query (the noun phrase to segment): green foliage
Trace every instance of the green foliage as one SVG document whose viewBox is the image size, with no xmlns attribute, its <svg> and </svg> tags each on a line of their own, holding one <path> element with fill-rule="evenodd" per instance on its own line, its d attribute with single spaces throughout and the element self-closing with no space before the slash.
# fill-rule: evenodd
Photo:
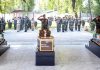
<svg viewBox="0 0 100 70">
<path fill-rule="evenodd" d="M 0 4 L 0 13 L 6 13 L 10 12 L 13 8 L 13 2 L 12 4 L 13 0 L 9 1 L 11 0 L 3 0 L 5 1 L 1 1 Z"/>
<path fill-rule="evenodd" d="M 96 4 L 95 8 L 94 9 L 94 14 L 97 15 L 95 16 L 100 15 L 100 0 L 95 0 Z"/>
<path fill-rule="evenodd" d="M 48 0 L 48 2 L 47 2 L 45 0 L 41 2 L 43 3 L 39 6 L 43 8 L 42 9 L 46 7 L 48 11 L 49 10 L 56 10 L 60 13 L 73 13 L 76 12 L 74 13 L 78 12 L 76 13 L 80 12 L 82 5 L 82 1 L 84 0 L 75 0 L 75 4 L 74 11 L 72 5 L 73 1 L 72 3 L 73 0 Z M 45 4 L 47 3 L 47 6 Z M 43 7 L 43 5 L 44 5 L 44 6 Z"/>
<path fill-rule="evenodd" d="M 14 10 L 19 10 L 19 9 L 27 11 L 31 11 L 34 7 L 34 0 L 0 0 L 0 13 L 8 13 L 13 11 Z"/>
<path fill-rule="evenodd" d="M 91 31 L 94 31 L 95 29 L 96 22 L 95 24 L 95 22 L 91 22 L 90 25 Z"/>
</svg>

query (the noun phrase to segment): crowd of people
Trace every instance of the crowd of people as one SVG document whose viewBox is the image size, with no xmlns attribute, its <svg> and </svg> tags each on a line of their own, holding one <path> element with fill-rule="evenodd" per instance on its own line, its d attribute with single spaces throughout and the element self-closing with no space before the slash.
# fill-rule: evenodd
<svg viewBox="0 0 100 70">
<path fill-rule="evenodd" d="M 57 32 L 61 32 L 59 31 L 65 32 L 69 30 L 72 31 L 77 30 L 75 31 L 80 31 L 82 26 L 83 28 L 85 24 L 85 21 L 80 19 L 81 18 L 73 18 L 73 16 L 65 16 L 63 17 L 58 17 L 52 18 L 54 17 L 50 17 L 46 18 L 48 19 L 48 27 L 50 28 L 52 24 L 53 21 L 55 21 L 57 25 L 56 29 L 57 27 Z M 24 30 L 26 33 L 28 29 L 31 29 L 33 32 L 35 28 L 36 30 L 37 25 L 37 21 L 34 20 L 34 18 L 30 19 L 28 19 L 30 18 L 26 16 L 24 17 L 15 17 L 11 20 L 4 21 L 6 20 L 2 17 L 1 19 L 0 17 L 0 30 L 3 32 L 5 29 L 7 24 L 8 25 L 8 29 L 12 29 L 13 26 L 14 30 L 18 30 L 16 31 L 18 32 L 22 30 Z"/>
</svg>

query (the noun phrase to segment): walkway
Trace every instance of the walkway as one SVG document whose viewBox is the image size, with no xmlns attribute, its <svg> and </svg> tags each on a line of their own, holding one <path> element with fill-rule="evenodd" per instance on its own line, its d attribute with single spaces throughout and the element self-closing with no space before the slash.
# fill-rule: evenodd
<svg viewBox="0 0 100 70">
<path fill-rule="evenodd" d="M 88 41 L 92 38 L 92 34 L 87 32 L 76 32 L 78 31 L 74 32 L 69 32 L 61 33 L 63 32 L 57 33 L 55 29 L 50 31 L 52 31 L 52 34 L 55 38 L 55 50 L 56 56 L 55 61 L 56 59 L 56 65 L 54 66 L 35 66 L 35 53 L 37 44 L 37 40 L 38 32 L 37 30 L 33 32 L 31 31 L 29 31 L 26 33 L 22 31 L 18 33 L 16 31 L 12 30 L 11 31 L 9 30 L 5 32 L 5 37 L 8 42 L 11 46 L 11 48 L 1 56 L 0 57 L 0 70 L 99 70 L 100 68 L 100 59 L 88 50 L 85 48 L 85 44 L 88 44 Z"/>
</svg>

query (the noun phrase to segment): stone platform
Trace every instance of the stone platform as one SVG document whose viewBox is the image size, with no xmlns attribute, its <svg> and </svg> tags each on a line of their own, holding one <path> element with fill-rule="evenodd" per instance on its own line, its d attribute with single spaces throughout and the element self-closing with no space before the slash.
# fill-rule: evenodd
<svg viewBox="0 0 100 70">
<path fill-rule="evenodd" d="M 39 66 L 54 66 L 55 64 L 55 52 L 43 52 L 37 51 L 36 54 L 36 65 Z"/>
<path fill-rule="evenodd" d="M 0 45 L 0 56 L 5 52 L 6 52 L 8 48 L 9 50 L 10 46 L 11 45 L 7 45 L 7 41 L 5 39 Z"/>
<path fill-rule="evenodd" d="M 86 48 L 90 50 L 92 52 L 97 56 L 100 58 L 100 45 L 99 41 L 96 40 L 96 39 L 92 39 L 89 41 L 89 45 L 86 45 Z"/>
</svg>

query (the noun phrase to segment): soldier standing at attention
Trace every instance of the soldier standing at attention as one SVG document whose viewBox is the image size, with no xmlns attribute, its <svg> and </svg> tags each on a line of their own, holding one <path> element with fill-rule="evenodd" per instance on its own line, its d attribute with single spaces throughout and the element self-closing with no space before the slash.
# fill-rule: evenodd
<svg viewBox="0 0 100 70">
<path fill-rule="evenodd" d="M 73 31 L 74 21 L 73 17 L 71 17 L 69 21 L 69 28 L 72 32 Z"/>
<path fill-rule="evenodd" d="M 81 19 L 79 17 L 78 22 L 78 31 L 80 31 L 81 25 Z"/>
<path fill-rule="evenodd" d="M 61 30 L 61 19 L 62 18 L 58 17 L 55 19 L 57 26 L 57 32 L 60 32 Z"/>
<path fill-rule="evenodd" d="M 0 34 L 2 34 L 3 30 L 2 29 L 1 18 L 0 19 Z"/>
<path fill-rule="evenodd" d="M 66 19 L 67 18 L 63 17 L 62 22 L 62 32 L 66 31 L 65 30 L 66 23 Z"/>
<path fill-rule="evenodd" d="M 17 32 L 21 31 L 20 30 L 20 17 L 18 17 L 17 20 Z"/>
<path fill-rule="evenodd" d="M 15 16 L 13 20 L 14 20 L 14 30 L 16 30 L 17 24 L 17 18 Z"/>
<path fill-rule="evenodd" d="M 25 32 L 27 32 L 28 28 L 28 19 L 30 19 L 26 16 L 24 20 L 25 28 Z"/>
<path fill-rule="evenodd" d="M 35 28 L 34 24 L 36 22 L 34 20 L 34 16 L 31 20 L 31 28 L 33 32 Z"/>
<path fill-rule="evenodd" d="M 75 22 L 75 29 L 77 32 L 78 27 L 77 29 L 78 25 L 78 19 L 76 17 Z"/>
<path fill-rule="evenodd" d="M 68 17 L 66 15 L 65 20 L 66 20 L 65 23 L 65 31 L 67 31 L 68 25 Z"/>
</svg>

